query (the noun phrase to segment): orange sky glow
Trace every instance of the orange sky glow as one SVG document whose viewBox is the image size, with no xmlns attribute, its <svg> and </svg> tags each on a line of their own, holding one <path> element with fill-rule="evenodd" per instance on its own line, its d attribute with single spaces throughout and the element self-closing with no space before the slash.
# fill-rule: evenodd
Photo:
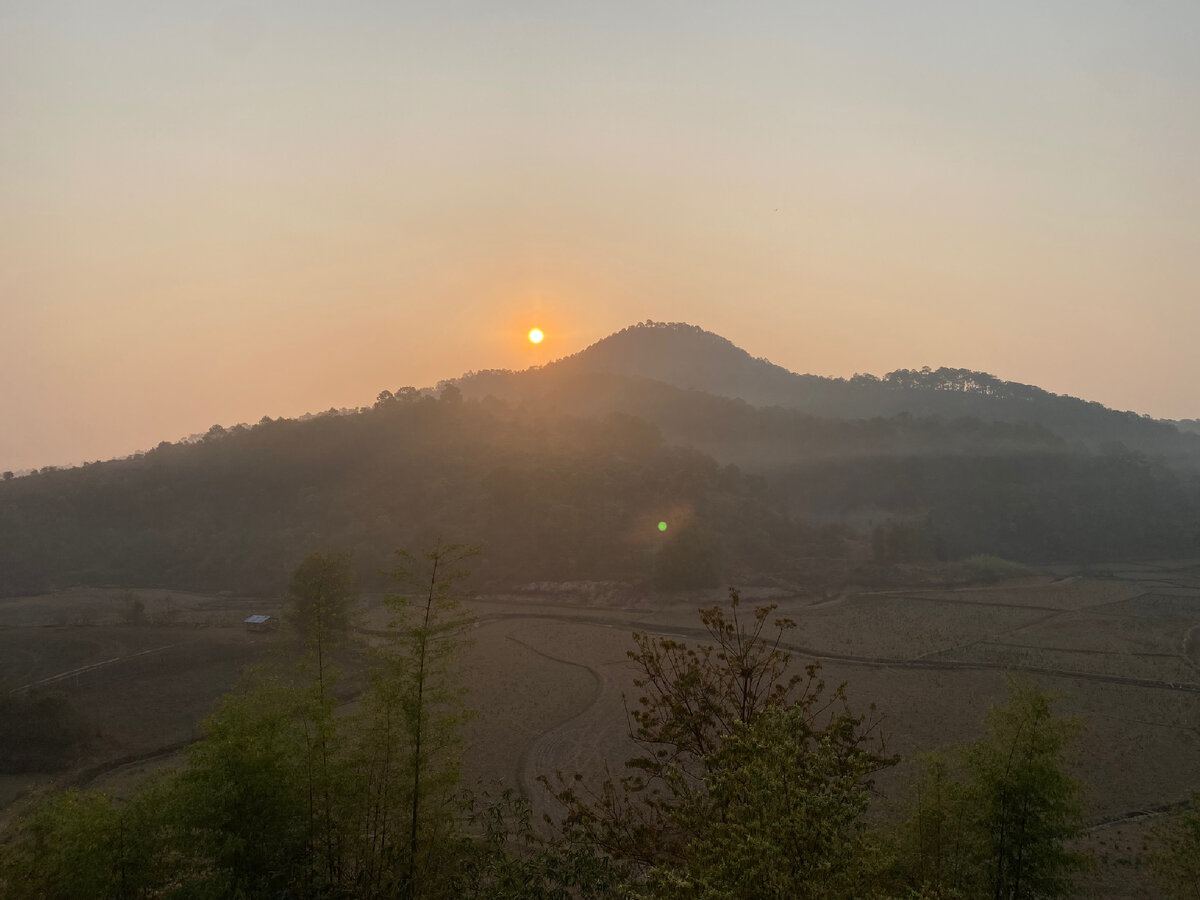
<svg viewBox="0 0 1200 900">
<path fill-rule="evenodd" d="M 1200 135 L 1200 8 L 1183 2 L 921 3 L 919 13 L 886 2 L 702 4 L 683 15 L 676 4 L 401 4 L 319 8 L 276 0 L 194 5 L 51 0 L 6 5 L 0 16 L 0 455 L 0 470 L 123 456 L 212 426 L 370 403 L 381 389 L 431 385 L 469 370 L 539 366 L 642 319 L 692 322 L 794 371 L 843 376 L 925 365 L 966 367 L 1160 417 L 1200 417 L 1200 183 L 1193 166 Z"/>
</svg>

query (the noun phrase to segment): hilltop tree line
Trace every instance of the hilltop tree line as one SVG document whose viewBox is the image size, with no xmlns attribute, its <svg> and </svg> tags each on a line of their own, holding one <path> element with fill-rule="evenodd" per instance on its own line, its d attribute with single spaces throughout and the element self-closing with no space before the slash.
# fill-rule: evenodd
<svg viewBox="0 0 1200 900">
<path fill-rule="evenodd" d="M 684 389 L 665 382 L 610 373 L 561 371 L 554 369 L 515 373 L 501 371 L 470 373 L 456 382 L 466 397 L 481 399 L 490 396 L 550 413 L 565 411 L 599 417 L 615 412 L 639 417 L 659 427 L 668 441 L 686 444 L 740 464 L 791 463 L 851 457 L 964 454 L 985 455 L 1031 452 L 1066 452 L 1080 449 L 1040 423 L 993 421 L 976 416 L 949 417 L 933 414 L 917 416 L 904 411 L 887 416 L 853 417 L 820 416 L 783 406 L 755 406 L 743 399 Z"/>
<path fill-rule="evenodd" d="M 1009 700 L 988 712 L 986 735 L 972 744 L 925 757 L 898 824 L 872 824 L 873 776 L 898 760 L 887 753 L 876 718 L 851 710 L 844 686 L 828 688 L 816 663 L 799 669 L 780 641 L 792 626 L 766 606 L 746 611 L 732 590 L 729 604 L 700 611 L 708 639 L 698 645 L 637 633 L 630 653 L 641 695 L 631 709 L 630 733 L 637 751 L 620 774 L 596 782 L 574 773 L 547 773 L 542 782 L 558 802 L 558 814 L 534 828 L 526 800 L 504 789 L 489 795 L 460 785 L 461 729 L 468 716 L 457 666 L 468 624 L 455 599 L 470 550 L 441 544 L 417 560 L 402 554 L 392 574 L 398 589 L 385 600 L 393 616 L 383 641 L 368 652 L 368 687 L 352 711 L 338 713 L 333 649 L 346 641 L 354 586 L 349 556 L 311 554 L 290 579 L 292 623 L 304 650 L 301 663 L 260 672 L 219 705 L 181 770 L 156 777 L 121 803 L 99 792 L 69 791 L 50 798 L 21 820 L 0 852 L 0 892 L 11 898 L 412 898 L 642 898 L 646 900 L 933 898 L 1028 900 L 1068 896 L 1087 861 L 1069 842 L 1083 832 L 1081 785 L 1069 774 L 1070 749 L 1082 725 L 1053 715 L 1052 699 L 1030 683 L 1011 682 Z M 1182 898 L 1196 881 L 1200 810 L 1191 809 L 1158 830 L 1156 863 L 1164 888 Z"/>
<path fill-rule="evenodd" d="M 681 388 L 742 399 L 756 406 L 778 406 L 815 416 L 844 420 L 886 418 L 906 413 L 914 417 L 973 418 L 988 422 L 1027 423 L 1047 428 L 1070 443 L 1097 449 L 1106 444 L 1122 444 L 1133 450 L 1168 459 L 1194 469 L 1200 457 L 1200 439 L 1185 428 L 1137 414 L 1109 409 L 1101 404 L 1054 393 L 1035 386 L 1004 380 L 988 373 L 948 367 L 895 370 L 882 377 L 871 375 L 837 378 L 793 373 L 764 359 L 756 359 L 726 339 L 690 324 L 646 321 L 606 337 L 577 354 L 536 370 L 509 374 L 513 387 L 521 392 L 538 391 L 547 383 L 590 372 L 660 381 Z"/>
</svg>

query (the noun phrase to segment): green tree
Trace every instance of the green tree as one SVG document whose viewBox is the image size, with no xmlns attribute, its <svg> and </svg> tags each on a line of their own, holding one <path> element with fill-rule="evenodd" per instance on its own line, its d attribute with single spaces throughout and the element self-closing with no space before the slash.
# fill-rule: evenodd
<svg viewBox="0 0 1200 900">
<path fill-rule="evenodd" d="M 961 779 L 956 778 L 949 759 L 944 754 L 928 753 L 919 762 L 919 773 L 914 794 L 914 808 L 906 825 L 898 855 L 908 882 L 923 889 L 928 896 L 946 900 L 963 897 L 972 880 L 973 865 L 969 851 L 975 834 L 967 829 L 969 808 Z"/>
<path fill-rule="evenodd" d="M 987 719 L 988 736 L 967 750 L 966 766 L 970 778 L 966 799 L 977 811 L 987 853 L 987 894 L 997 900 L 1021 900 L 1068 895 L 1073 877 L 1085 863 L 1084 857 L 1067 849 L 1064 843 L 1083 834 L 1082 784 L 1066 770 L 1066 751 L 1082 730 L 1078 720 L 1053 717 L 1051 697 L 1029 682 L 1011 681 L 1009 703 L 990 709 Z"/>
<path fill-rule="evenodd" d="M 110 900 L 157 896 L 156 890 L 164 884 L 169 855 L 162 852 L 162 792 L 152 787 L 122 806 L 100 792 L 67 791 L 44 802 L 23 825 L 15 841 L 10 844 L 0 862 L 0 896 L 17 900 L 72 900 L 83 897 Z"/>
<path fill-rule="evenodd" d="M 790 859 L 768 895 L 820 896 L 800 889 L 811 877 L 831 884 L 853 879 L 866 855 L 857 819 L 863 811 L 872 773 L 896 761 L 883 755 L 872 724 L 849 710 L 843 686 L 827 692 L 816 662 L 797 672 L 781 641 L 794 622 L 771 618 L 774 606 L 761 606 L 746 616 L 733 589 L 728 608 L 717 606 L 699 612 L 710 640 L 698 646 L 638 633 L 630 657 L 641 673 L 634 683 L 645 692 L 631 711 L 631 735 L 643 752 L 626 763 L 630 774 L 606 779 L 597 791 L 587 787 L 580 776 L 558 778 L 554 793 L 565 809 L 564 831 L 573 838 L 591 841 L 618 862 L 635 881 L 647 875 L 650 890 L 672 896 L 737 896 L 743 888 L 737 868 L 752 861 L 742 853 L 749 846 L 766 867 Z M 722 862 L 722 853 L 732 853 L 739 863 Z M 818 814 L 826 818 L 822 825 L 808 819 Z"/>
<path fill-rule="evenodd" d="M 619 885 L 616 871 L 609 860 L 589 844 L 550 838 L 536 832 L 531 823 L 529 801 L 506 789 L 497 799 L 467 791 L 463 795 L 464 830 L 471 836 L 460 838 L 460 849 L 450 884 L 453 896 L 467 900 L 605 900 L 616 896 Z"/>
<path fill-rule="evenodd" d="M 806 711 L 798 705 L 767 707 L 748 725 L 739 721 L 707 758 L 703 791 L 677 785 L 681 803 L 670 817 L 687 839 L 681 864 L 663 864 L 651 870 L 641 895 L 656 900 L 715 900 L 736 897 L 788 900 L 867 897 L 879 879 L 881 857 L 861 820 L 870 800 L 870 775 L 879 768 L 879 757 L 858 747 L 853 737 L 828 731 L 815 739 Z"/>
<path fill-rule="evenodd" d="M 309 756 L 296 713 L 303 700 L 292 685 L 278 678 L 263 675 L 250 687 L 228 694 L 205 724 L 205 738 L 189 748 L 188 767 L 178 780 L 182 832 L 187 835 L 196 870 L 192 878 L 198 896 L 271 897 L 305 882 L 311 845 L 309 806 L 305 773 Z"/>
<path fill-rule="evenodd" d="M 0 896 L 15 899 L 62 900 L 183 896 L 190 898 L 271 898 L 301 883 L 306 850 L 302 766 L 304 755 L 296 717 L 296 690 L 276 679 L 263 678 L 252 686 L 229 694 L 204 725 L 206 736 L 188 749 L 189 768 L 154 780 L 120 803 L 99 792 L 68 791 L 48 799 L 15 827 L 6 846 L 0 848 Z"/>
<path fill-rule="evenodd" d="M 326 654 L 345 636 L 349 626 L 350 606 L 354 598 L 354 580 L 351 556 L 347 553 L 329 554 L 313 552 L 301 562 L 294 571 L 289 584 L 288 597 L 292 621 L 307 650 L 314 656 L 318 679 L 322 677 Z"/>
<path fill-rule="evenodd" d="M 1178 900 L 1200 900 L 1200 794 L 1193 793 L 1188 807 L 1155 826 L 1150 833 L 1153 849 L 1151 859 L 1155 878 L 1167 895 Z"/>
<path fill-rule="evenodd" d="M 1067 771 L 1068 752 L 1082 729 L 1078 719 L 1054 717 L 1052 698 L 1029 681 L 1009 680 L 1009 700 L 988 710 L 986 736 L 949 757 L 932 756 L 927 761 L 915 809 L 908 824 L 905 846 L 909 883 L 937 897 L 986 897 L 995 900 L 1028 900 L 1069 896 L 1075 877 L 1087 862 L 1086 856 L 1068 849 L 1067 842 L 1083 834 L 1082 784 Z"/>
<path fill-rule="evenodd" d="M 355 593 L 351 555 L 313 552 L 296 569 L 291 579 L 289 593 L 292 617 L 306 650 L 300 672 L 307 682 L 297 716 L 303 732 L 305 750 L 304 777 L 307 798 L 308 870 L 307 876 L 310 892 L 317 884 L 336 885 L 342 882 L 347 843 L 339 808 L 349 802 L 347 762 L 341 748 L 345 736 L 335 717 L 336 700 L 332 692 L 339 674 L 331 664 L 331 651 L 344 641 L 349 625 L 349 609 Z"/>
<path fill-rule="evenodd" d="M 389 645 L 378 651 L 371 673 L 371 685 L 364 707 L 360 760 L 365 773 L 364 862 L 359 888 L 363 896 L 397 895 L 413 898 L 436 897 L 447 885 L 447 852 L 456 828 L 456 792 L 461 775 L 462 727 L 469 718 L 457 664 L 471 617 L 462 613 L 457 592 L 467 573 L 462 564 L 477 551 L 463 545 L 441 543 L 418 558 L 398 550 L 399 563 L 391 574 L 401 590 L 384 599 L 391 612 Z"/>
</svg>

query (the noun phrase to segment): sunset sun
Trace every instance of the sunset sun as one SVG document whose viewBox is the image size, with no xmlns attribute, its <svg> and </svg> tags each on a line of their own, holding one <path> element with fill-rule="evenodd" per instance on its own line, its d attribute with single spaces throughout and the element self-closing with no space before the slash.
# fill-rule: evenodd
<svg viewBox="0 0 1200 900">
<path fill-rule="evenodd" d="M 539 344 L 543 341 L 544 337 L 543 331 L 537 328 L 534 328 L 529 331 L 528 336 L 529 341 L 535 344 Z"/>
</svg>

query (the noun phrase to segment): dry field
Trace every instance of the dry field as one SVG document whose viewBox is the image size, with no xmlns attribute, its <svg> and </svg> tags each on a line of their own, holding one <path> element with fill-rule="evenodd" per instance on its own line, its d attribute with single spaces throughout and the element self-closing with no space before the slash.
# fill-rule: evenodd
<svg viewBox="0 0 1200 900">
<path fill-rule="evenodd" d="M 243 668 L 267 658 L 271 636 L 248 633 L 242 623 L 250 613 L 277 613 L 279 604 L 247 599 L 152 590 L 136 592 L 144 604 L 145 622 L 135 625 L 126 623 L 124 590 L 78 589 L 50 595 L 0 600 L 0 691 L 9 692 L 38 687 L 63 691 L 83 714 L 92 739 L 86 755 L 69 771 L 52 777 L 45 774 L 0 775 L 0 813 L 21 794 L 54 782 L 69 783 L 98 776 L 120 761 L 152 757 L 195 738 L 198 723 L 210 712 L 213 702 L 235 684 Z"/>
<path fill-rule="evenodd" d="M 1097 868 L 1088 878 L 1086 894 L 1100 899 L 1155 896 L 1146 871 L 1143 833 L 1155 816 L 1127 821 L 1121 818 L 1178 801 L 1200 785 L 1200 666 L 1194 650 L 1200 625 L 1200 568 L 1176 564 L 1082 577 L 1023 580 L 1021 584 L 956 590 L 852 593 L 837 598 L 771 597 L 798 626 L 789 637 L 798 661 L 819 660 L 829 683 L 845 683 L 854 706 L 864 711 L 874 703 L 888 750 L 902 755 L 902 764 L 879 779 L 880 815 L 891 815 L 904 801 L 906 781 L 917 753 L 967 742 L 981 736 L 987 705 L 1004 699 L 1006 673 L 1028 676 L 1058 697 L 1061 714 L 1078 716 L 1086 728 L 1072 764 L 1087 786 L 1091 819 L 1098 827 L 1083 844 L 1096 852 Z M 630 630 L 697 641 L 697 607 L 715 602 L 713 593 L 670 598 L 648 610 L 643 602 L 610 597 L 603 603 L 477 602 L 479 636 L 498 632 L 554 660 L 542 690 L 571 692 L 571 700 L 522 754 L 524 788 L 536 773 L 618 771 L 630 753 L 623 695 L 633 702 L 635 673 L 624 654 L 631 647 Z M 529 734 L 531 722 L 487 712 L 477 723 L 484 747 L 499 735 Z M 493 696 L 495 670 L 474 672 L 473 689 L 480 699 Z M 511 658 L 509 677 L 532 674 L 528 663 Z M 590 684 L 577 678 L 582 668 L 591 674 Z M 536 805 L 545 809 L 546 798 L 535 791 Z M 482 766 L 487 755 L 480 750 L 474 760 Z M 493 761 L 489 773 L 504 768 Z"/>
<path fill-rule="evenodd" d="M 915 755 L 980 737 L 988 704 L 1004 699 L 1006 672 L 1028 676 L 1060 698 L 1059 711 L 1081 717 L 1086 730 L 1073 765 L 1088 785 L 1097 867 L 1086 886 L 1089 897 L 1152 897 L 1140 843 L 1153 818 L 1121 818 L 1180 800 L 1200 784 L 1200 564 L 1179 564 L 1115 567 L 1093 575 L 1043 576 L 986 587 L 791 597 L 769 589 L 744 591 L 745 605 L 771 600 L 799 626 L 787 637 L 799 663 L 817 659 L 828 682 L 845 684 L 856 709 L 874 704 L 886 746 L 905 761 L 879 779 L 878 815 L 888 817 L 902 804 Z M 464 657 L 465 675 L 476 717 L 468 727 L 467 779 L 518 786 L 543 810 L 549 802 L 536 777 L 560 771 L 599 777 L 606 766 L 618 774 L 630 751 L 625 705 L 637 697 L 629 651 L 632 630 L 694 641 L 702 638 L 696 609 L 722 600 L 720 590 L 654 598 L 615 586 L 539 585 L 520 595 L 477 598 L 466 604 L 477 617 Z M 282 650 L 283 638 L 248 634 L 240 623 L 251 612 L 277 612 L 270 605 L 234 598 L 142 591 L 151 625 L 122 624 L 120 591 L 77 591 L 45 597 L 0 601 L 0 689 L 6 690 L 95 665 L 55 682 L 88 708 L 101 736 L 85 766 L 88 783 L 119 792 L 172 755 L 152 756 L 192 738 L 196 725 L 245 664 L 263 659 L 272 643 Z M 0 808 L 39 779 L 0 778 Z M 385 624 L 385 612 L 376 602 L 367 604 L 359 621 L 365 635 Z M 132 757 L 140 758 L 118 769 L 111 764 Z"/>
</svg>

